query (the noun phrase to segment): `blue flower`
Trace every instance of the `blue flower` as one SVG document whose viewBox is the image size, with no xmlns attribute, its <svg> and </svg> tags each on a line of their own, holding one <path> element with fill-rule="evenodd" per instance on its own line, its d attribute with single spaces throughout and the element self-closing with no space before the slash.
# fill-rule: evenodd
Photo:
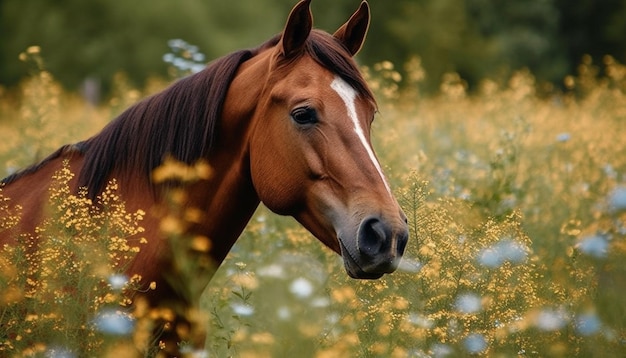
<svg viewBox="0 0 626 358">
<path fill-rule="evenodd" d="M 502 265 L 503 263 L 508 262 L 515 264 L 523 263 L 527 257 L 529 249 L 524 245 L 514 240 L 506 238 L 480 251 L 478 255 L 478 261 L 483 265 L 492 268 L 496 268 Z"/>
<path fill-rule="evenodd" d="M 559 142 L 566 142 L 570 140 L 571 138 L 571 134 L 567 132 L 562 132 L 564 133 L 560 133 L 556 136 L 556 140 Z"/>
<path fill-rule="evenodd" d="M 66 349 L 67 348 L 54 347 L 50 347 L 45 351 L 44 356 L 47 358 L 74 358 L 78 356 L 70 350 Z"/>
<path fill-rule="evenodd" d="M 458 296 L 455 302 L 455 307 L 460 313 L 470 314 L 479 312 L 482 308 L 482 302 L 481 297 L 473 293 L 465 293 L 467 294 L 462 294 Z"/>
<path fill-rule="evenodd" d="M 609 243 L 606 237 L 602 235 L 597 234 L 590 236 L 586 237 L 579 242 L 576 246 L 580 251 L 590 256 L 598 258 L 605 258 L 608 253 L 608 247 Z"/>
<path fill-rule="evenodd" d="M 463 340 L 463 344 L 465 348 L 469 353 L 474 354 L 478 354 L 482 352 L 486 349 L 488 344 L 486 338 L 482 334 L 474 333 L 469 335 Z"/>
<path fill-rule="evenodd" d="M 587 314 L 582 314 L 577 317 L 575 323 L 576 331 L 580 334 L 584 336 L 588 336 L 593 334 L 599 331 L 601 327 L 601 322 L 597 316 L 593 313 L 585 313 Z"/>
<path fill-rule="evenodd" d="M 113 309 L 107 309 L 98 313 L 94 321 L 97 330 L 105 334 L 118 335 L 127 335 L 133 332 L 135 320 L 129 314 Z"/>
<path fill-rule="evenodd" d="M 626 186 L 619 186 L 614 188 L 609 195 L 609 205 L 612 211 L 617 211 L 626 210 Z"/>
</svg>

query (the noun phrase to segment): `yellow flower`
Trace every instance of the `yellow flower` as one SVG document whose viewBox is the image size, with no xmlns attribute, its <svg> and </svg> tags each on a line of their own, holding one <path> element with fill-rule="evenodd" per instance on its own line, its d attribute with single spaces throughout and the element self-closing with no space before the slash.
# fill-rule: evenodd
<svg viewBox="0 0 626 358">
<path fill-rule="evenodd" d="M 192 249 L 201 252 L 208 252 L 211 248 L 212 244 L 210 239 L 204 236 L 196 236 L 191 239 L 191 243 L 190 245 Z"/>
</svg>

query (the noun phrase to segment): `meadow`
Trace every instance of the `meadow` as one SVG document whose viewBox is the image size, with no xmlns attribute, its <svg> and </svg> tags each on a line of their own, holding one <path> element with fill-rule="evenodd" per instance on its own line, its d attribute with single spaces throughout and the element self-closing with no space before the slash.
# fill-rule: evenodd
<svg viewBox="0 0 626 358">
<path fill-rule="evenodd" d="M 363 69 L 379 101 L 380 112 L 373 125 L 373 144 L 410 223 L 410 242 L 399 271 L 372 282 L 348 279 L 340 260 L 291 219 L 277 216 L 261 206 L 203 294 L 202 303 L 207 329 L 206 354 L 211 357 L 474 357 L 620 357 L 626 355 L 626 178 L 626 67 L 607 55 L 598 63 L 585 56 L 576 73 L 564 79 L 565 91 L 537 83 L 531 73 L 522 69 L 505 80 L 485 80 L 471 93 L 462 78 L 452 73 L 444 75 L 438 94 L 426 95 L 419 91 L 425 74 L 418 57 L 405 65 L 404 77 L 390 61 Z M 51 216 L 42 226 L 43 248 L 41 255 L 28 254 L 27 246 L 3 249 L 0 264 L 0 356 L 35 357 L 121 356 L 147 344 L 151 323 L 169 312 L 147 312 L 141 300 L 129 309 L 129 293 L 137 289 L 137 278 L 124 278 L 119 262 L 141 248 L 129 246 L 124 237 L 140 231 L 143 212 L 127 213 L 112 181 L 102 199 L 107 211 L 94 216 L 80 194 L 69 194 L 66 183 L 72 172 L 60 172 L 50 196 Z M 79 141 L 94 133 L 127 106 L 167 84 L 155 79 L 144 89 L 133 88 L 119 74 L 111 99 L 101 106 L 88 105 L 80 96 L 63 90 L 46 70 L 37 48 L 30 48 L 21 56 L 34 70 L 17 91 L 0 91 L 0 177 L 40 159 L 63 144 Z M 0 230 L 8 230 L 20 213 L 9 213 L 0 220 Z M 72 219 L 81 223 L 79 232 L 67 230 Z M 7 199 L 0 190 L 0 210 L 7 211 Z M 65 218 L 68 206 L 80 214 Z M 67 262 L 68 254 L 83 260 Z M 66 290 L 69 281 L 76 290 Z"/>
</svg>

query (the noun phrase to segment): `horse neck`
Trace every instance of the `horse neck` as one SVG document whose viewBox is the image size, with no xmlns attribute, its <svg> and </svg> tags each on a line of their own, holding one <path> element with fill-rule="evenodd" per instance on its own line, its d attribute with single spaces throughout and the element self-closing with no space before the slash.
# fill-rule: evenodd
<svg viewBox="0 0 626 358">
<path fill-rule="evenodd" d="M 214 145 L 208 160 L 212 170 L 212 175 L 208 182 L 194 184 L 190 189 L 193 204 L 207 214 L 202 223 L 194 226 L 191 230 L 195 234 L 205 235 L 212 240 L 211 252 L 214 260 L 219 264 L 224 258 L 247 224 L 260 202 L 251 180 L 248 140 L 253 126 L 252 119 L 261 94 L 267 73 L 269 56 L 265 53 L 261 53 L 242 64 L 228 90 Z"/>
</svg>

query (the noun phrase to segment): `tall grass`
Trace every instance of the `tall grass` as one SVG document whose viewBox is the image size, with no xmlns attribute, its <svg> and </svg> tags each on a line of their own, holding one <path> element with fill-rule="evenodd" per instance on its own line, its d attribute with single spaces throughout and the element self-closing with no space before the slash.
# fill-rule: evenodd
<svg viewBox="0 0 626 358">
<path fill-rule="evenodd" d="M 425 75 L 417 58 L 408 63 L 406 79 L 388 61 L 365 70 L 380 102 L 380 112 L 372 130 L 376 149 L 410 222 L 411 239 L 400 271 L 376 281 L 357 281 L 347 278 L 339 257 L 327 250 L 291 219 L 280 217 L 260 208 L 202 296 L 202 306 L 208 314 L 207 350 L 210 356 L 398 357 L 449 356 L 589 356 L 618 357 L 626 354 L 626 263 L 626 67 L 607 56 L 599 66 L 585 57 L 577 74 L 565 78 L 566 92 L 547 96 L 537 92 L 538 85 L 529 71 L 520 71 L 505 82 L 485 80 L 476 93 L 469 93 L 461 77 L 450 73 L 443 78 L 439 95 L 422 97 L 418 88 Z M 0 356 L 44 356 L 54 348 L 80 357 L 84 351 L 104 353 L 127 348 L 136 353 L 147 340 L 140 312 L 125 308 L 125 296 L 107 280 L 122 268 L 114 259 L 97 266 L 88 283 L 94 292 L 82 285 L 69 294 L 62 283 L 80 282 L 91 269 L 77 270 L 50 259 L 29 259 L 20 247 L 4 248 L 0 285 Z M 0 103 L 0 160 L 6 173 L 37 159 L 65 142 L 76 141 L 98 130 L 108 117 L 142 94 L 118 81 L 118 92 L 110 103 L 94 109 L 62 90 L 40 66 L 16 97 L 5 96 Z M 102 227 L 78 196 L 50 194 L 56 205 L 77 205 L 76 218 L 85 228 Z M 128 331 L 113 337 L 95 323 L 103 307 L 114 307 L 113 317 L 129 324 Z M 132 219 L 116 230 L 106 230 L 107 237 L 125 237 L 118 230 L 140 230 L 140 214 L 117 213 L 124 206 L 116 204 L 110 214 Z M 43 224 L 42 237 L 68 230 L 53 223 L 68 223 L 60 211 Z M 110 253 L 88 230 L 79 246 Z M 11 212 L 0 220 L 0 231 L 11 226 L 20 212 Z M 61 249 L 80 257 L 81 248 L 62 245 Z M 54 277 L 43 275 L 50 263 L 59 268 Z M 37 269 L 38 281 L 30 284 L 24 280 Z M 74 133 L 67 133 L 68 123 L 82 123 Z M 0 210 L 6 211 L 6 198 L 0 196 Z M 28 312 L 26 319 L 18 320 L 18 312 Z M 32 48 L 26 59 L 39 55 Z M 64 324 L 71 324 L 83 331 L 73 331 Z M 65 323 L 54 321 L 62 313 Z M 53 299 L 64 298 L 64 306 Z"/>
</svg>

